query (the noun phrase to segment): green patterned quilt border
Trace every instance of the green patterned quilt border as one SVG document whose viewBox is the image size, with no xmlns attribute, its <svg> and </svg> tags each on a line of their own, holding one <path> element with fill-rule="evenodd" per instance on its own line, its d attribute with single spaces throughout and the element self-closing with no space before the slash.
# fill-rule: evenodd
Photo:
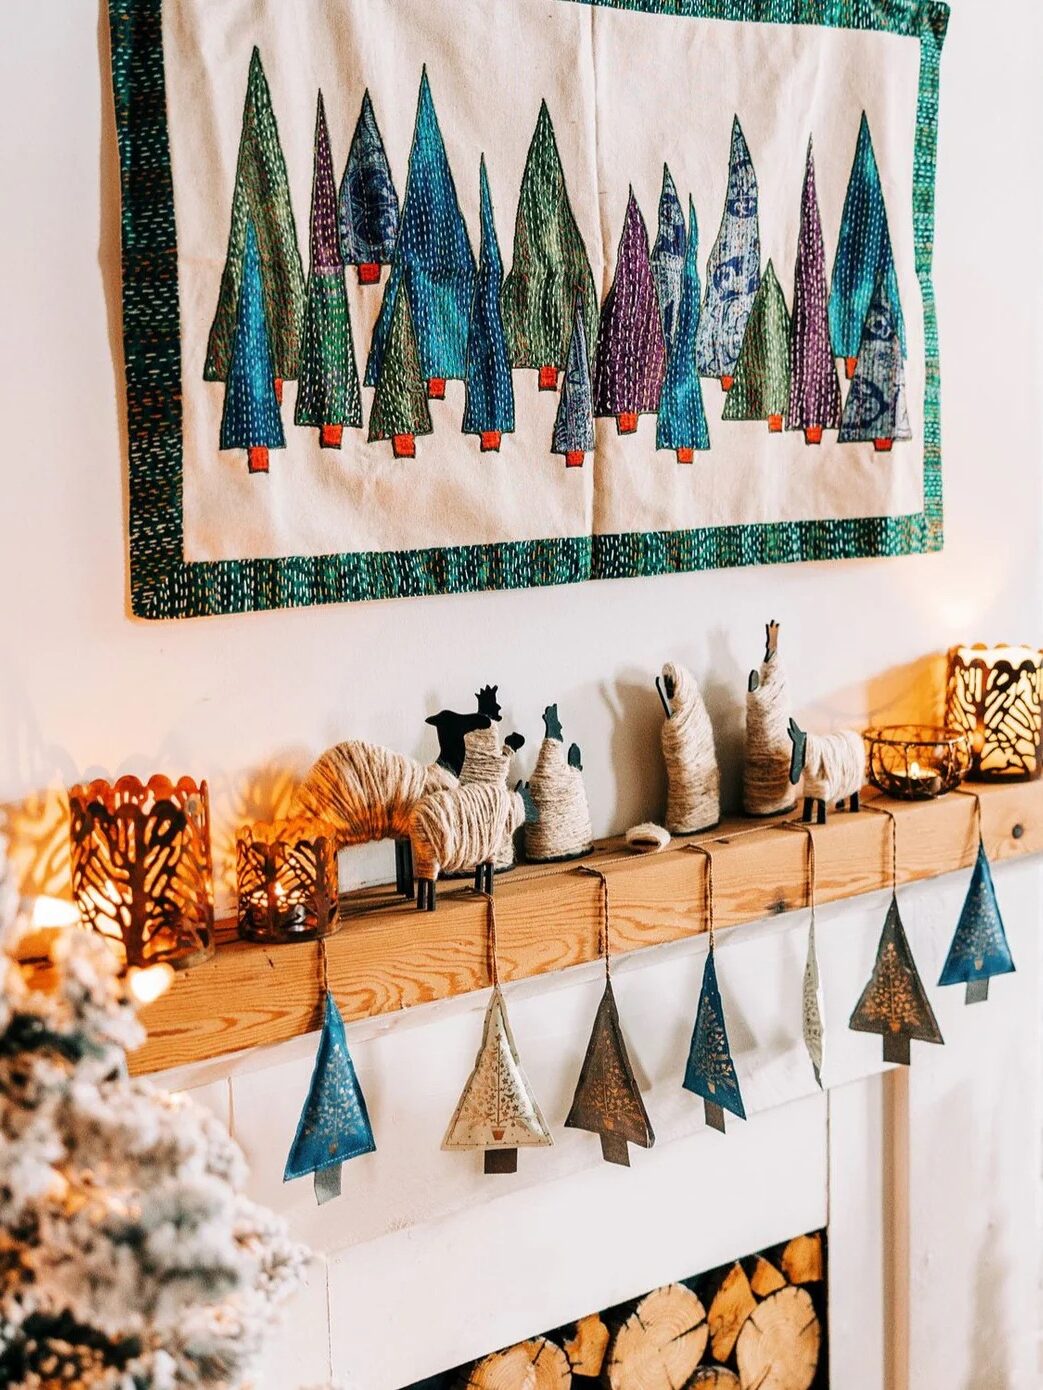
<svg viewBox="0 0 1043 1390">
<path fill-rule="evenodd" d="M 132 612 L 142 618 L 163 619 L 391 597 L 518 588 L 746 565 L 907 554 L 942 548 L 942 503 L 937 322 L 932 283 L 939 63 L 949 13 L 947 4 L 909 0 L 576 0 L 588 4 L 705 18 L 862 28 L 920 38 L 921 64 L 913 191 L 916 264 L 925 306 L 926 370 L 924 453 L 924 511 L 908 516 L 764 524 L 514 542 L 422 550 L 186 563 L 183 556 L 182 409 L 177 244 L 166 111 L 162 35 L 162 0 L 109 0 L 113 87 L 122 187 L 123 318 L 130 481 L 130 567 Z"/>
</svg>

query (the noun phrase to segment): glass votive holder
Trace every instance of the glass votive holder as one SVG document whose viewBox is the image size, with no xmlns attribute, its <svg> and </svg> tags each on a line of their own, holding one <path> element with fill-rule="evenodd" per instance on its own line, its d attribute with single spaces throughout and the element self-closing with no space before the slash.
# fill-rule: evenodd
<svg viewBox="0 0 1043 1390">
<path fill-rule="evenodd" d="M 868 775 L 872 784 L 887 796 L 904 800 L 927 800 L 944 794 L 954 789 L 965 776 L 971 762 L 967 737 L 958 729 L 917 725 L 899 725 L 866 730 L 864 736 L 867 752 Z"/>
<path fill-rule="evenodd" d="M 241 937 L 258 942 L 277 943 L 306 941 L 328 936 L 338 929 L 338 875 L 333 833 L 323 822 L 302 818 L 244 826 L 237 835 L 238 930 Z"/>
<path fill-rule="evenodd" d="M 162 963 L 180 969 L 206 961 L 214 952 L 213 880 L 207 783 L 181 777 L 177 782 L 156 774 L 146 784 L 134 776 L 124 776 L 112 783 L 102 779 L 74 786 L 69 790 L 72 893 L 82 921 L 108 939 L 127 969 L 142 969 Z"/>
<path fill-rule="evenodd" d="M 1018 782 L 1038 779 L 1043 771 L 1043 652 L 1031 646 L 994 646 L 979 645 L 955 647 L 949 651 L 948 666 L 946 722 L 968 735 L 972 762 L 967 779 L 982 782 Z"/>
</svg>

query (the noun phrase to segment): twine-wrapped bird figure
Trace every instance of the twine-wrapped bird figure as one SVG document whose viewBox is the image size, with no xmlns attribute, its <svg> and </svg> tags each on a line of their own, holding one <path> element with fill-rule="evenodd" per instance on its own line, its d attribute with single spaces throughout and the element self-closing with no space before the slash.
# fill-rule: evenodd
<svg viewBox="0 0 1043 1390">
<path fill-rule="evenodd" d="M 417 877 L 417 907 L 432 912 L 436 906 L 436 883 L 440 874 L 475 869 L 475 890 L 492 894 L 494 859 L 505 835 L 511 835 L 524 823 L 538 814 L 527 784 L 519 782 L 515 791 L 480 783 L 460 786 L 431 793 L 417 803 L 410 818 L 410 836 Z"/>
</svg>

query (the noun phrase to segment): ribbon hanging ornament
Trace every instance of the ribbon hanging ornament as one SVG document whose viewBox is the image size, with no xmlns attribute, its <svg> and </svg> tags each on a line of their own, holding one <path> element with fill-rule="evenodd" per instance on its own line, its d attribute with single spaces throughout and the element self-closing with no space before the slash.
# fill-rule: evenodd
<svg viewBox="0 0 1043 1390">
<path fill-rule="evenodd" d="M 892 895 L 871 976 L 850 1019 L 849 1027 L 855 1031 L 880 1034 L 883 1038 L 884 1061 L 909 1066 L 911 1039 L 940 1045 L 944 1042 L 909 944 L 901 918 L 897 901 L 897 822 L 892 812 L 881 807 L 867 806 L 866 810 L 873 810 L 890 817 L 892 833 Z"/>
<path fill-rule="evenodd" d="M 684 1088 L 703 1098 L 706 1124 L 725 1134 L 725 1110 L 745 1120 L 746 1114 L 730 1048 L 716 969 L 715 917 L 713 870 L 713 857 L 709 850 L 699 845 L 690 845 L 690 849 L 704 856 L 706 863 L 706 896 L 709 943 L 696 1019 L 683 1084 Z"/>
<path fill-rule="evenodd" d="M 999 975 L 1013 973 L 1015 968 L 998 903 L 990 867 L 983 840 L 981 802 L 976 792 L 962 792 L 975 800 L 978 850 L 969 888 L 939 982 L 942 987 L 962 983 L 966 986 L 965 1003 L 969 1005 L 988 1000 L 990 979 Z"/>
<path fill-rule="evenodd" d="M 329 986 L 326 942 L 322 939 L 320 947 L 325 1004 L 323 1026 L 308 1093 L 284 1172 L 284 1182 L 312 1174 L 317 1205 L 321 1205 L 341 1194 L 342 1164 L 349 1160 L 375 1151 L 376 1146 L 365 1100 L 348 1047 L 343 1020 Z"/>
<path fill-rule="evenodd" d="M 611 979 L 609 892 L 606 874 L 595 868 L 581 865 L 578 871 L 598 878 L 600 882 L 601 917 L 599 943 L 605 970 L 605 988 L 597 1011 L 575 1094 L 565 1125 L 600 1135 L 603 1158 L 607 1162 L 629 1167 L 629 1143 L 648 1149 L 654 1145 L 655 1137 L 630 1060 L 619 1017 Z"/>
<path fill-rule="evenodd" d="M 493 990 L 485 1018 L 483 1034 L 475 1065 L 462 1093 L 442 1144 L 444 1150 L 481 1150 L 484 1154 L 485 1174 L 510 1173 L 517 1171 L 518 1147 L 551 1147 L 553 1140 L 519 1059 L 499 981 L 496 940 L 495 904 L 491 895 L 486 894 L 489 949 Z"/>
</svg>

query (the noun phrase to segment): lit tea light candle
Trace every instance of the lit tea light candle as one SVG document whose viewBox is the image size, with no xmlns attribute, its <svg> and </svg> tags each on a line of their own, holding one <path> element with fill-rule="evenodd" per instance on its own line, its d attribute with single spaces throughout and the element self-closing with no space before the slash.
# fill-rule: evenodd
<svg viewBox="0 0 1043 1390">
<path fill-rule="evenodd" d="M 237 835 L 237 872 L 239 933 L 244 938 L 272 943 L 315 939 L 332 933 L 337 927 L 338 886 L 336 857 L 329 828 L 319 822 L 299 818 L 243 827 Z"/>
<path fill-rule="evenodd" d="M 868 730 L 865 735 L 869 775 L 871 783 L 888 796 L 905 800 L 924 800 L 933 798 L 953 789 L 966 773 L 970 760 L 968 741 L 960 730 L 907 725 Z"/>
</svg>

